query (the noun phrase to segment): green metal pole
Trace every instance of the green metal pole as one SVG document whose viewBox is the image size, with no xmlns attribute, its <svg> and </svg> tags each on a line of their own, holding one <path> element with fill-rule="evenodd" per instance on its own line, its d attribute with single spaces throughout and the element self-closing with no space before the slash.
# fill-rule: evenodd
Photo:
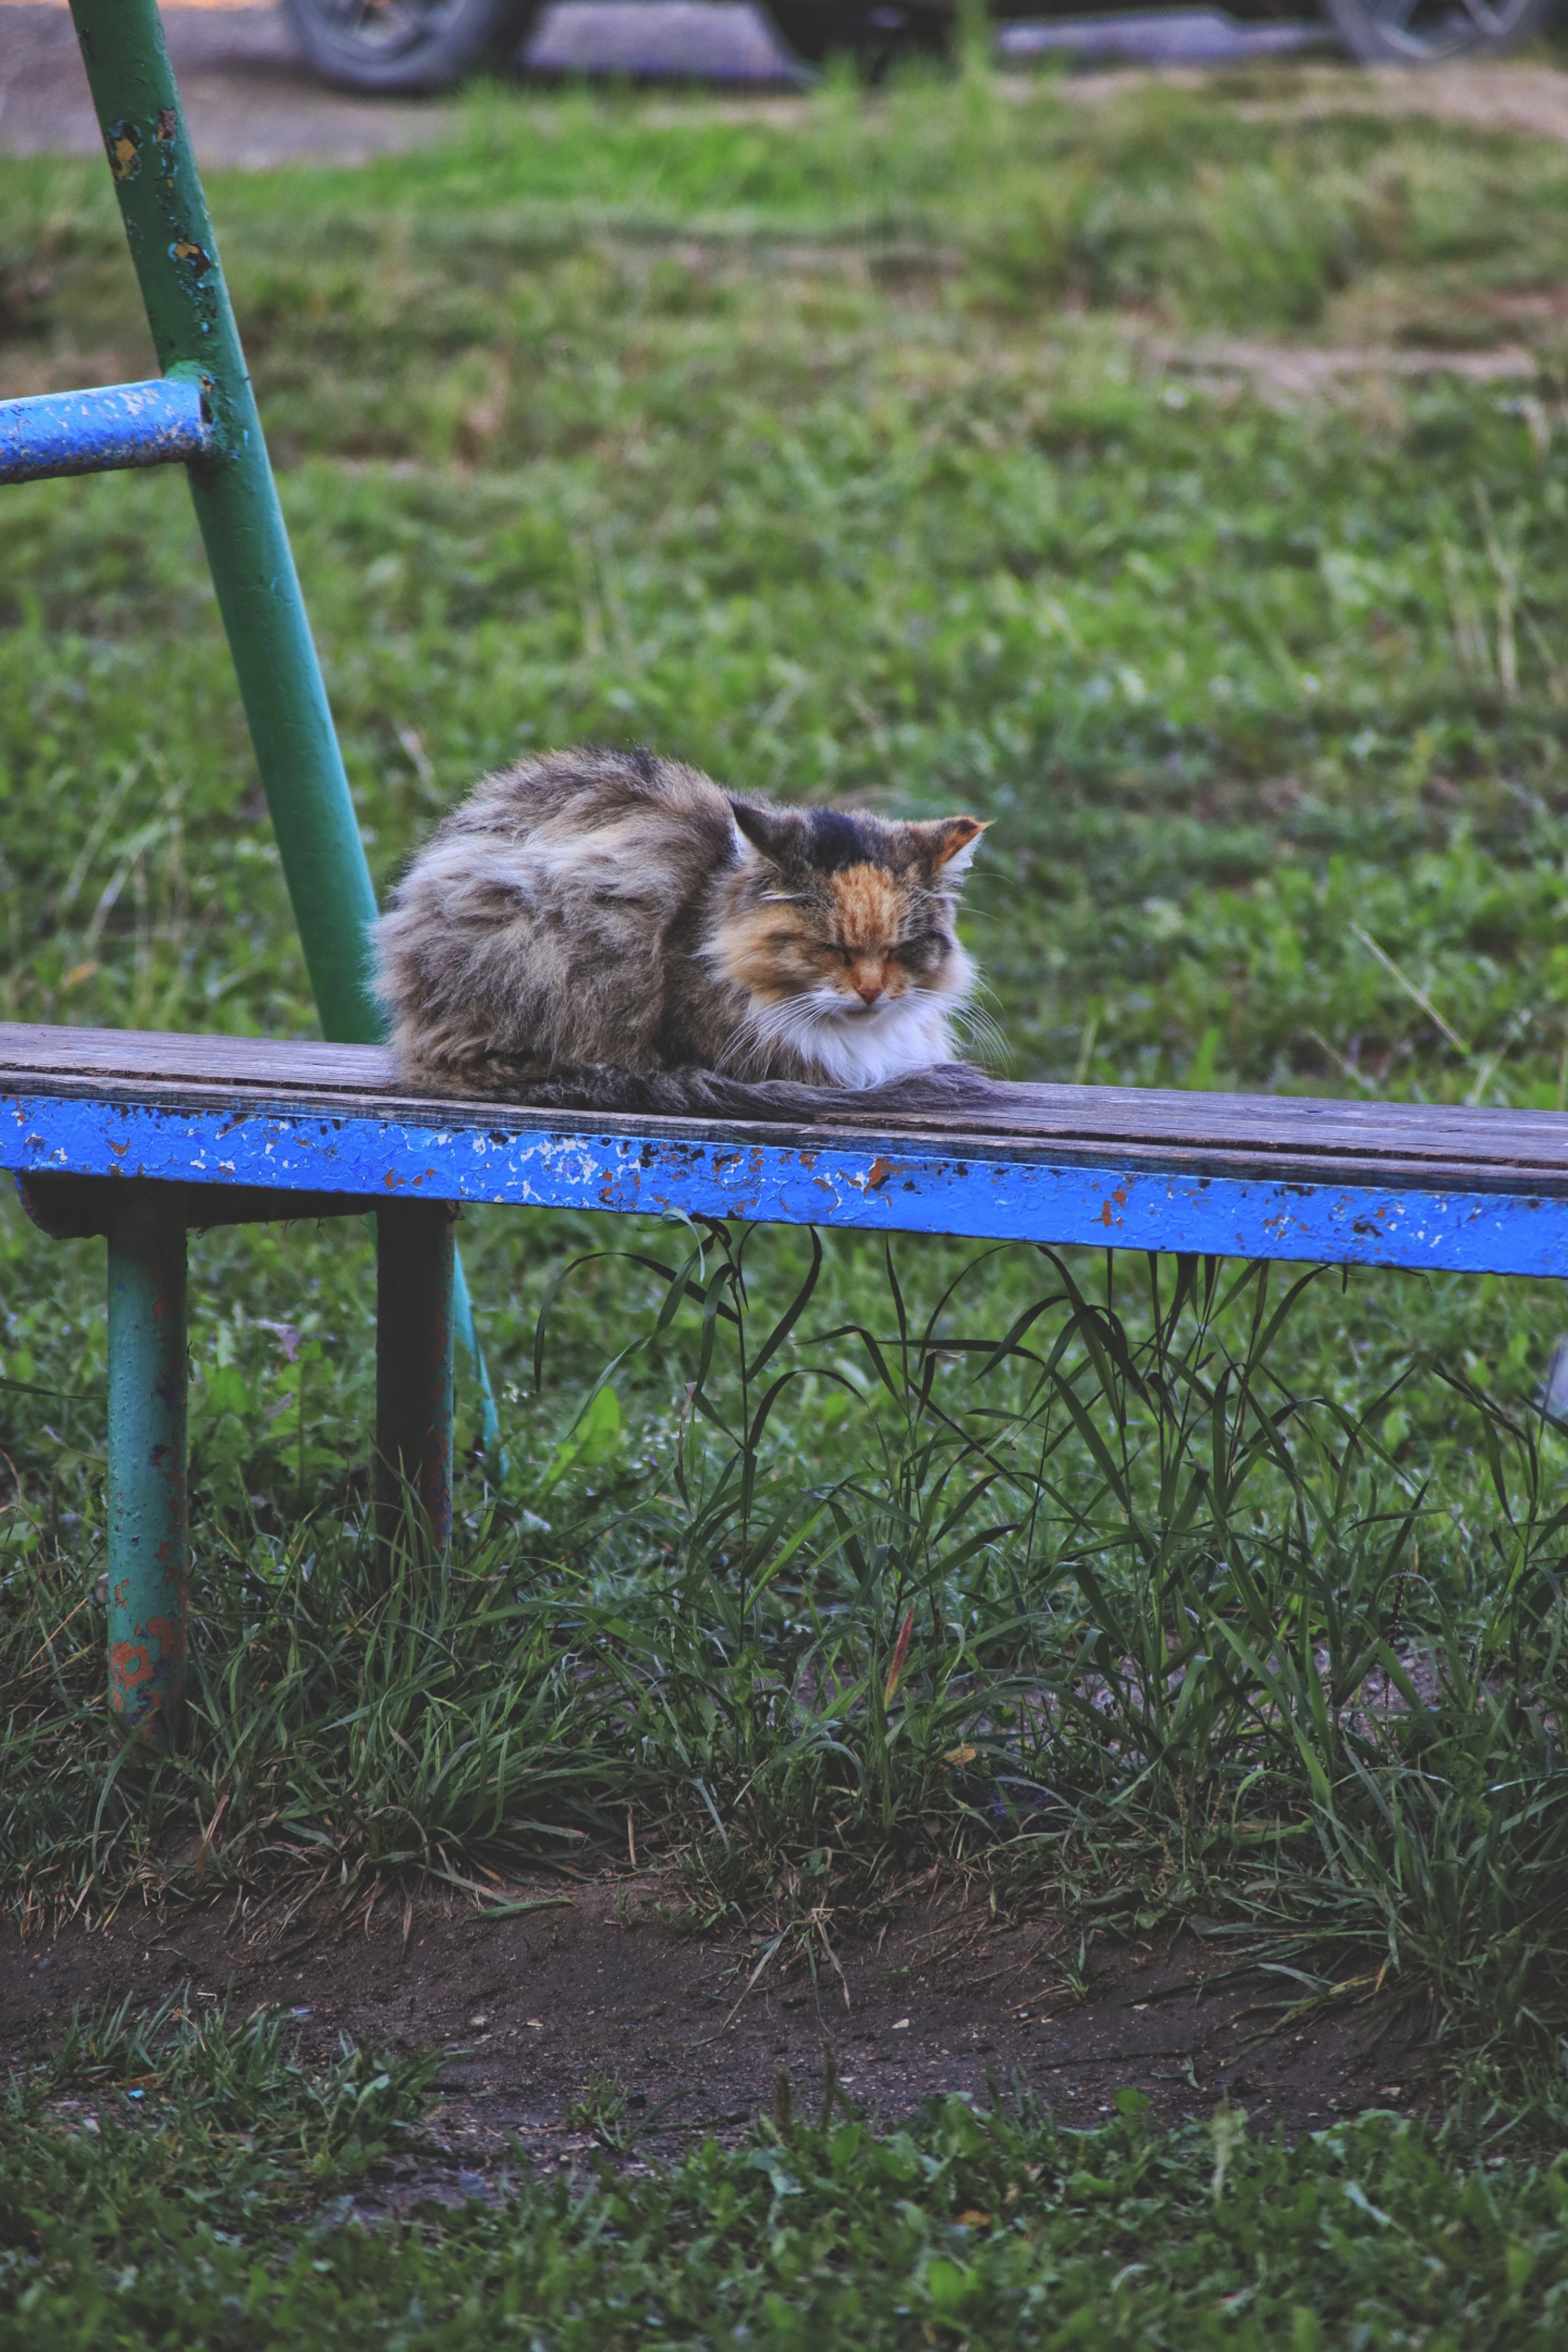
<svg viewBox="0 0 1568 2352">
<path fill-rule="evenodd" d="M 382 1030 L 371 986 L 366 932 L 376 913 L 374 893 L 270 467 L 257 407 L 154 0 L 70 0 L 73 17 L 161 368 L 202 382 L 215 436 L 215 453 L 186 468 L 320 1018 L 328 1039 L 374 1043 Z M 486 1450 L 500 1458 L 499 1422 L 459 1264 L 454 1270 L 456 1325 L 479 1386 Z"/>
<path fill-rule="evenodd" d="M 176 1729 L 184 1702 L 187 1633 L 186 1399 L 186 1233 L 182 1213 L 167 1197 L 176 1188 L 128 1186 L 109 1235 L 108 1545 L 110 1707 L 128 1729 L 163 1745 Z"/>
<path fill-rule="evenodd" d="M 190 484 L 319 1012 L 329 1037 L 374 1043 L 381 1028 L 369 984 L 365 933 L 376 912 L 374 891 L 263 438 L 262 431 L 154 0 L 71 0 L 71 8 L 161 369 L 202 381 L 216 441 L 213 457 L 188 464 Z"/>
</svg>

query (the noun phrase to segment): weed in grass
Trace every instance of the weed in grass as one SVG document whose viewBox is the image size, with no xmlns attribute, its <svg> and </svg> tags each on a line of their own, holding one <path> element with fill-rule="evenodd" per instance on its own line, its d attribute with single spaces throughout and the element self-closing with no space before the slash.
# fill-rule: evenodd
<svg viewBox="0 0 1568 2352">
<path fill-rule="evenodd" d="M 221 2002 L 191 2009 L 180 1995 L 151 2011 L 137 2011 L 129 1999 L 85 2018 L 74 2013 L 58 2049 L 41 2067 L 12 2080 L 5 2091 L 9 2177 L 3 2206 L 13 2289 L 25 2284 L 29 2261 L 16 2259 L 44 2228 L 99 2247 L 122 2241 L 129 2249 L 162 2225 L 174 2195 L 205 2232 L 234 2229 L 297 2206 L 301 2196 L 334 2193 L 406 2145 L 426 2107 L 437 2060 L 363 2052 L 344 2040 L 338 2059 L 312 2069 L 291 2048 L 296 2030 L 280 2011 L 263 2010 L 239 2020 Z"/>
<path fill-rule="evenodd" d="M 615 2074 L 602 2071 L 595 2073 L 576 2095 L 566 2104 L 565 2121 L 569 2130 L 592 2134 L 612 2147 L 625 2123 L 629 2107 L 629 2095 Z"/>
<path fill-rule="evenodd" d="M 641 2096 L 630 2094 L 613 2070 L 595 2072 L 565 2105 L 564 2119 L 567 2130 L 586 2135 L 605 2153 L 620 2159 L 631 2156 L 641 2143 L 668 2126 L 664 2119 L 694 2095 L 690 2087 L 679 2088 L 649 2106 Z"/>
</svg>

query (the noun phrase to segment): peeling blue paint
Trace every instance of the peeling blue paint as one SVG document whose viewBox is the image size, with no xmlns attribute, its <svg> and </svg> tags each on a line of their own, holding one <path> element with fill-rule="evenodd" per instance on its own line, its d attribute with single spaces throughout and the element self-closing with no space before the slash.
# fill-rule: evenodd
<svg viewBox="0 0 1568 2352">
<path fill-rule="evenodd" d="M 0 483 L 158 465 L 200 457 L 211 446 L 209 429 L 204 419 L 202 386 L 196 382 L 170 377 L 142 383 L 0 402 Z"/>
<path fill-rule="evenodd" d="M 563 1132 L 544 1125 L 427 1125 L 365 1111 L 163 1108 L 16 1093 L 0 1097 L 0 1165 L 16 1171 L 151 1178 L 409 1199 L 705 1216 L 1300 1261 L 1553 1276 L 1568 1272 L 1568 1196 L 1403 1188 L 1370 1182 L 1307 1184 L 1076 1162 L 1007 1147 L 949 1156 L 929 1143 L 828 1139 L 810 1144 L 672 1138 L 618 1121 L 595 1133 Z"/>
</svg>

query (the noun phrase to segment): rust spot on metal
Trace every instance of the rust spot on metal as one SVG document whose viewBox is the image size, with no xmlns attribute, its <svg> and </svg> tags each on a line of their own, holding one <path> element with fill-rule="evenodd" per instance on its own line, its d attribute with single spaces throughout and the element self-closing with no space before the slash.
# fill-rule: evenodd
<svg viewBox="0 0 1568 2352">
<path fill-rule="evenodd" d="M 110 126 L 106 143 L 112 174 L 117 182 L 128 181 L 135 176 L 140 167 L 141 134 L 135 124 L 128 121 L 121 121 Z"/>
<path fill-rule="evenodd" d="M 212 267 L 212 258 L 200 245 L 182 234 L 170 247 L 172 257 L 178 262 L 189 264 L 191 276 L 199 281 Z"/>
<path fill-rule="evenodd" d="M 883 1156 L 879 1156 L 873 1162 L 867 1175 L 864 1190 L 868 1192 L 877 1191 L 894 1172 L 894 1163 Z"/>
<path fill-rule="evenodd" d="M 1121 1218 L 1112 1212 L 1125 1209 L 1131 1188 L 1130 1183 L 1124 1182 L 1113 1191 L 1102 1205 L 1100 1213 L 1100 1221 L 1107 1228 L 1121 1223 Z"/>
<path fill-rule="evenodd" d="M 111 1644 L 109 1654 L 110 1680 L 114 1693 L 133 1694 L 153 1678 L 157 1664 L 157 1656 L 152 1643 L 146 1640 L 131 1639 Z"/>
<path fill-rule="evenodd" d="M 187 1654 L 187 1638 L 184 1620 L 160 1616 L 148 1620 L 147 1632 L 150 1640 L 158 1643 L 161 1654 L 160 1664 L 165 1674 L 183 1666 Z"/>
</svg>

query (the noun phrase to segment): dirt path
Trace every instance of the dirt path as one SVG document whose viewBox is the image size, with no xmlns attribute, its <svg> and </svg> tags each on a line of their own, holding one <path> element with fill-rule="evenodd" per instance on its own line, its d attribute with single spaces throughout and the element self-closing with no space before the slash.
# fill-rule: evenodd
<svg viewBox="0 0 1568 2352">
<path fill-rule="evenodd" d="M 1303 71 L 1296 87 L 1285 98 L 1243 103 L 1238 110 L 1245 119 L 1259 121 L 1310 119 L 1330 114 L 1423 115 L 1487 131 L 1513 131 L 1568 142 L 1568 71 L 1545 66 L 1501 62 L 1489 65 L 1457 64 L 1420 72 L 1386 68 L 1314 68 Z"/>
<path fill-rule="evenodd" d="M 310 155 L 353 163 L 428 141 L 452 122 L 455 110 L 441 101 L 363 97 L 328 89 L 307 67 L 277 5 L 205 5 L 163 7 L 168 45 L 201 165 L 264 168 Z M 721 84 L 777 89 L 785 105 L 800 78 L 759 15 L 741 0 L 670 0 L 653 7 L 612 0 L 589 11 L 563 8 L 552 11 L 527 52 L 531 67 L 544 74 L 573 72 L 595 59 L 602 69 L 701 76 Z M 99 137 L 68 15 L 59 0 L 0 0 L 0 154 L 96 153 Z"/>
<path fill-rule="evenodd" d="M 596 2074 L 612 2076 L 627 2095 L 626 2132 L 671 2101 L 647 2144 L 668 2153 L 687 2133 L 735 2133 L 773 2104 L 781 2072 L 802 2107 L 820 2102 L 826 2043 L 847 2097 L 888 2120 L 910 2113 L 927 2095 L 1027 2084 L 1066 2118 L 1098 2119 L 1123 2084 L 1142 2089 L 1165 2118 L 1206 2115 L 1226 2096 L 1293 2136 L 1369 2105 L 1411 2109 L 1422 2103 L 1421 2057 L 1399 2021 L 1330 2019 L 1265 2042 L 1256 2038 L 1280 1988 L 1260 1975 L 1226 1979 L 1224 1950 L 1170 1934 L 1091 1958 L 1088 1992 L 1080 1998 L 1062 1965 L 1063 1937 L 1050 1919 L 998 1927 L 981 1893 L 913 1900 L 879 1937 L 836 1936 L 841 1979 L 819 1951 L 817 1974 L 777 1953 L 748 1991 L 763 1944 L 745 1937 L 708 1942 L 679 1932 L 657 1906 L 670 1892 L 649 1876 L 610 1876 L 519 1889 L 513 1898 L 541 1906 L 518 1916 L 489 1918 L 463 1898 L 384 1899 L 346 1915 L 328 1906 L 284 1923 L 279 1906 L 121 1910 L 107 1927 L 23 1940 L 12 1925 L 0 1933 L 0 2063 L 13 2063 L 57 2032 L 73 2007 L 132 1994 L 148 2005 L 187 1985 L 195 2003 L 231 1994 L 239 2011 L 274 2002 L 295 2013 L 307 2045 L 331 2052 L 341 2030 L 365 2042 L 447 2049 L 438 2124 L 447 2151 L 420 2181 L 457 2194 L 502 2162 L 513 2134 L 538 2168 L 579 2162 L 593 2139 L 568 2126 L 567 2106 Z"/>
<path fill-rule="evenodd" d="M 1361 68 L 1350 63 L 1295 66 L 1280 71 L 1279 94 L 1258 95 L 1262 77 L 1249 70 L 1242 96 L 1234 72 L 1224 77 L 1219 85 L 1241 119 L 1259 122 L 1312 120 L 1349 114 L 1423 116 L 1489 131 L 1513 131 L 1568 142 L 1568 68 L 1506 62 L 1463 63 L 1421 70 Z M 1177 88 L 1200 89 L 1215 78 L 1190 68 L 1172 68 L 1156 74 L 1136 69 L 1087 72 L 1068 77 L 1058 86 L 1064 94 L 1084 103 L 1102 102 L 1125 92 L 1134 81 L 1156 79 Z M 1026 91 L 1026 80 L 1010 86 Z"/>
<path fill-rule="evenodd" d="M 353 163 L 431 139 L 451 118 L 451 109 L 421 101 L 356 98 L 325 89 L 300 61 L 279 10 L 262 6 L 165 8 L 166 37 L 201 164 L 259 168 L 318 152 Z M 97 153 L 100 142 L 70 20 L 64 5 L 0 4 L 0 152 L 15 155 Z"/>
</svg>

